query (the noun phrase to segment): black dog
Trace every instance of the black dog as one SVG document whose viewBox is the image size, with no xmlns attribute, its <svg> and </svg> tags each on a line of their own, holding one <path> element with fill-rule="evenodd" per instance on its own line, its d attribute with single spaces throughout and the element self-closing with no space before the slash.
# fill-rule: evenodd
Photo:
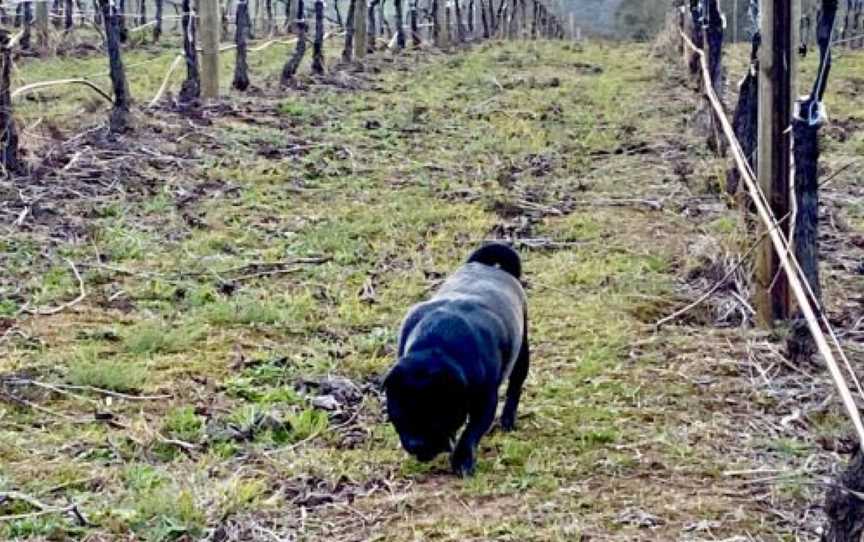
<svg viewBox="0 0 864 542">
<path fill-rule="evenodd" d="M 463 266 L 445 282 L 432 299 L 412 307 L 402 324 L 398 348 L 398 360 L 384 381 L 388 414 L 398 433 L 404 449 L 421 461 L 430 461 L 440 453 L 452 450 L 451 465 L 456 473 L 463 476 L 474 474 L 476 448 L 480 439 L 491 427 L 496 415 L 499 385 L 509 377 L 506 399 L 501 418 L 501 428 L 507 432 L 515 428 L 516 412 L 529 365 L 526 297 L 520 281 L 521 265 L 519 256 L 511 247 L 493 242 L 473 252 Z M 467 424 L 454 448 L 455 435 L 467 420 Z"/>
</svg>

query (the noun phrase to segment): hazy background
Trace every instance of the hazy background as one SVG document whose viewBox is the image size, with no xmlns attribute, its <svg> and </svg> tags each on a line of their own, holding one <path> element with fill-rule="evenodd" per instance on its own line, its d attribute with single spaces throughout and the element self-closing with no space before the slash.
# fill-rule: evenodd
<svg viewBox="0 0 864 542">
<path fill-rule="evenodd" d="M 630 39 L 651 39 L 661 27 L 665 16 L 673 4 L 672 0 L 562 0 L 564 11 L 573 13 L 577 24 L 585 35 Z M 749 39 L 751 28 L 748 13 L 749 0 L 721 0 L 721 8 L 727 17 L 727 34 L 730 40 L 736 32 L 739 40 Z M 806 9 L 811 9 L 814 0 L 803 0 Z"/>
</svg>

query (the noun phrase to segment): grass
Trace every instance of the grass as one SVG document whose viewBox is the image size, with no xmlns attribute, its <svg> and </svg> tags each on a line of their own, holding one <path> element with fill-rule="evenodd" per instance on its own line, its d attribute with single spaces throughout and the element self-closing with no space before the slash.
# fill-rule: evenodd
<svg viewBox="0 0 864 542">
<path fill-rule="evenodd" d="M 148 376 L 148 370 L 142 361 L 104 359 L 96 349 L 85 346 L 77 351 L 73 359 L 69 364 L 66 380 L 69 384 L 79 386 L 91 386 L 121 392 L 140 391 L 146 384 Z"/>
<path fill-rule="evenodd" d="M 813 446 L 789 435 L 755 442 L 735 431 L 741 412 L 721 399 L 728 388 L 751 390 L 749 377 L 729 365 L 743 336 L 682 328 L 654 334 L 644 322 L 671 304 L 690 241 L 706 233 L 723 238 L 736 234 L 734 212 L 690 221 L 672 210 L 682 192 L 699 195 L 719 166 L 680 124 L 693 113 L 690 93 L 670 85 L 663 67 L 640 45 L 536 43 L 482 45 L 455 55 L 417 55 L 373 65 L 361 90 L 349 92 L 323 84 L 305 92 L 254 97 L 256 123 L 215 115 L 206 134 L 220 145 L 203 145 L 189 167 L 164 171 L 164 183 L 143 194 L 123 193 L 87 204 L 88 230 L 81 244 L 61 243 L 53 249 L 76 261 L 91 261 L 95 252 L 107 265 L 85 269 L 88 297 L 78 307 L 53 317 L 15 320 L 37 344 L 16 338 L 0 345 L 0 374 L 16 372 L 127 393 L 169 394 L 169 400 L 129 401 L 89 396 L 120 425 L 91 421 L 77 425 L 19 404 L 0 402 L 0 485 L 80 506 L 93 525 L 82 529 L 54 515 L 0 524 L 0 538 L 200 539 L 224 529 L 251 541 L 262 528 L 285 536 L 302 530 L 306 539 L 471 540 L 675 539 L 691 523 L 718 522 L 710 533 L 721 538 L 754 532 L 774 540 L 792 536 L 793 527 L 737 499 L 740 488 L 717 474 L 731 468 L 750 468 L 765 455 L 798 462 Z M 494 432 L 481 443 L 477 477 L 463 482 L 448 475 L 446 458 L 420 465 L 401 452 L 374 385 L 392 362 L 397 323 L 411 304 L 424 298 L 483 239 L 514 228 L 523 236 L 561 244 L 549 250 L 523 250 L 529 290 L 533 360 L 517 432 Z M 44 305 L 74 297 L 77 285 L 62 261 L 42 252 L 39 238 L 18 231 L 0 241 L 3 261 L 24 286 L 22 299 L 0 303 L 0 315 L 13 316 L 23 298 Z M 99 67 L 99 58 L 23 64 L 21 76 L 30 81 Z M 92 416 L 92 401 L 60 395 L 26 395 L 27 400 L 73 418 Z M 174 51 L 165 50 L 131 83 L 137 96 L 153 91 Z M 668 197 L 664 212 L 603 205 L 604 200 Z M 648 532 L 619 519 L 629 507 L 660 516 L 665 523 Z M 274 265 L 310 256 L 326 256 L 324 263 L 295 265 L 281 274 L 255 276 L 262 262 Z M 790 482 L 776 505 L 793 512 L 813 495 Z M 274 48 L 256 59 L 253 74 L 277 73 L 284 52 Z M 177 201 L 208 182 L 232 186 L 180 206 Z M 675 160 L 694 164 L 693 178 L 671 182 Z M 57 121 L 80 105 L 74 92 L 57 107 Z M 819 434 L 836 435 L 843 428 L 829 417 L 820 422 Z M 641 154 L 608 152 L 647 144 L 661 147 Z M 337 404 L 333 411 L 315 407 L 313 401 L 329 394 Z M 560 212 L 524 210 L 525 202 L 566 209 Z M 350 388 L 325 388 L 331 377 L 349 378 Z M 26 505 L 2 503 L 0 515 L 29 510 Z M 712 379 L 721 387 L 706 393 L 694 375 Z M 182 217 L 192 211 L 204 225 L 195 227 Z M 144 59 L 144 51 L 127 55 L 130 65 Z M 774 403 L 760 399 L 745 403 L 755 409 Z M 167 113 L 153 122 L 181 122 Z"/>
</svg>

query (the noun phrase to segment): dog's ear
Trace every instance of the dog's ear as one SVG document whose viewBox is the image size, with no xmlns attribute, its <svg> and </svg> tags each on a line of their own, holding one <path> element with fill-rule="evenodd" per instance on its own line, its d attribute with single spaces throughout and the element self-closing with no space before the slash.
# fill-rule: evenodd
<svg viewBox="0 0 864 542">
<path fill-rule="evenodd" d="M 453 396 L 460 396 L 467 391 L 467 378 L 461 367 L 454 363 L 444 362 L 436 370 L 433 377 L 443 389 Z"/>
<path fill-rule="evenodd" d="M 391 389 L 399 387 L 401 382 L 404 380 L 405 370 L 400 363 L 396 363 L 387 373 L 382 382 L 382 387 L 385 391 Z"/>
</svg>

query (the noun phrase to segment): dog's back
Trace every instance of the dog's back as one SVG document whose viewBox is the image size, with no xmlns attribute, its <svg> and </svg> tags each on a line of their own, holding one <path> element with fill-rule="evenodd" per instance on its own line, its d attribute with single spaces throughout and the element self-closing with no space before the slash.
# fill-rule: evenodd
<svg viewBox="0 0 864 542">
<path fill-rule="evenodd" d="M 414 306 L 406 316 L 400 336 L 399 353 L 421 346 L 425 339 L 439 341 L 446 336 L 455 347 L 468 349 L 485 340 L 495 340 L 494 346 L 502 355 L 497 372 L 499 381 L 507 377 L 519 352 L 525 329 L 526 309 L 526 296 L 518 277 L 522 270 L 518 254 L 506 245 L 492 244 L 474 251 L 465 264 L 447 279 L 430 300 Z"/>
</svg>

